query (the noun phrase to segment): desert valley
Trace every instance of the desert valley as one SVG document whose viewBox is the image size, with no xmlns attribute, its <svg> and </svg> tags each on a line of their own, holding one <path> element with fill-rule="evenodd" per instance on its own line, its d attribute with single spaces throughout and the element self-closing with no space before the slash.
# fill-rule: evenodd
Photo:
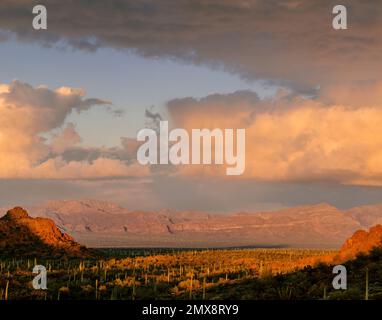
<svg viewBox="0 0 382 320">
<path fill-rule="evenodd" d="M 40 214 L 45 217 L 32 217 L 24 208 L 16 207 L 7 211 L 0 221 L 0 300 L 38 299 L 42 300 L 110 300 L 163 299 L 321 299 L 381 299 L 382 295 L 380 264 L 382 260 L 382 225 L 377 225 L 365 230 L 368 223 L 379 221 L 378 207 L 355 208 L 344 212 L 325 204 L 287 209 L 272 213 L 236 214 L 238 224 L 230 224 L 231 216 L 222 216 L 191 212 L 177 213 L 177 220 L 170 212 L 150 213 L 129 211 L 113 204 L 96 201 L 49 202 L 43 207 L 35 208 L 34 214 Z M 348 270 L 349 290 L 334 290 L 330 283 L 333 279 L 332 267 L 339 264 L 345 265 Z M 31 285 L 35 275 L 32 269 L 37 265 L 45 269 L 49 280 L 48 287 L 38 290 Z M 341 239 L 348 230 L 349 235 L 342 245 L 330 250 L 324 246 L 319 248 L 320 240 Z M 213 247 L 228 244 L 219 240 L 229 236 L 230 243 L 246 243 L 248 247 Z M 293 242 L 308 237 L 317 248 L 302 248 L 305 243 Z M 98 237 L 98 248 L 89 248 L 77 242 L 85 239 L 96 244 Z M 341 221 L 345 215 L 347 219 L 335 229 L 331 223 Z M 78 235 L 77 241 L 67 233 L 69 228 Z M 166 241 L 153 244 L 155 240 L 165 236 Z M 175 243 L 178 238 L 184 240 L 171 247 L 163 245 Z M 237 229 L 241 230 L 245 239 L 240 239 Z M 101 243 L 102 239 L 107 239 L 109 247 Z M 266 235 L 268 241 L 260 241 L 260 237 Z M 291 242 L 287 236 L 296 233 Z M 368 220 L 363 217 L 363 211 L 368 213 Z M 287 219 L 292 212 L 295 220 Z M 354 234 L 352 229 L 362 226 Z M 334 247 L 336 242 L 321 242 L 328 243 Z M 200 242 L 190 240 L 197 237 Z"/>
</svg>

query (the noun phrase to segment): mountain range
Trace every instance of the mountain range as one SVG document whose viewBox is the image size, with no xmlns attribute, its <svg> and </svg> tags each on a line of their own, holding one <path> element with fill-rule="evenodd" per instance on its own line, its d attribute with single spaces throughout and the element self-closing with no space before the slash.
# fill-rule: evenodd
<svg viewBox="0 0 382 320">
<path fill-rule="evenodd" d="M 212 214 L 194 211 L 178 211 L 164 210 L 153 212 L 130 210 L 113 203 L 95 200 L 68 200 L 64 201 L 50 201 L 37 206 L 27 208 L 31 216 L 50 218 L 65 232 L 69 233 L 80 243 L 92 247 L 230 247 L 239 246 L 306 247 L 339 248 L 342 243 L 358 229 L 367 229 L 376 224 L 382 224 L 382 205 L 374 205 L 358 207 L 346 210 L 341 210 L 331 205 L 325 203 L 295 207 L 274 211 L 249 213 L 245 212 L 229 214 Z"/>
</svg>

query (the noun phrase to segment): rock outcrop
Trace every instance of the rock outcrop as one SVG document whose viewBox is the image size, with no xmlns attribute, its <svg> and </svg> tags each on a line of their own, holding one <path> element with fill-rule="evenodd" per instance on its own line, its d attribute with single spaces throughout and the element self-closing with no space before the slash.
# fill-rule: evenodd
<svg viewBox="0 0 382 320">
<path fill-rule="evenodd" d="M 80 245 L 69 235 L 57 228 L 53 220 L 45 218 L 33 218 L 28 215 L 27 211 L 20 207 L 16 207 L 7 212 L 0 220 L 0 256 L 5 257 L 27 257 L 54 258 L 63 257 L 72 258 L 76 257 L 81 258 L 91 257 L 93 252 Z"/>
<path fill-rule="evenodd" d="M 348 260 L 354 258 L 359 254 L 363 253 L 366 254 L 372 250 L 373 248 L 382 246 L 382 225 L 377 225 L 370 228 L 369 231 L 361 230 L 356 231 L 350 238 L 346 240 L 339 253 L 339 259 L 343 261 Z"/>
</svg>

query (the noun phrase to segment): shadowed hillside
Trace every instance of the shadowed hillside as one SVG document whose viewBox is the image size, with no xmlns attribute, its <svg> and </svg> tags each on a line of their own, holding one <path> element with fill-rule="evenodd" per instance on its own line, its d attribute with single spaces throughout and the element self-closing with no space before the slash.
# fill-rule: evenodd
<svg viewBox="0 0 382 320">
<path fill-rule="evenodd" d="M 0 220 L 0 256 L 16 258 L 19 257 L 48 257 L 52 258 L 67 257 L 90 257 L 94 254 L 89 250 L 75 242 L 73 238 L 67 234 L 60 231 L 52 220 L 45 218 L 33 218 L 28 215 L 27 211 L 19 207 L 15 207 L 7 212 Z"/>
</svg>

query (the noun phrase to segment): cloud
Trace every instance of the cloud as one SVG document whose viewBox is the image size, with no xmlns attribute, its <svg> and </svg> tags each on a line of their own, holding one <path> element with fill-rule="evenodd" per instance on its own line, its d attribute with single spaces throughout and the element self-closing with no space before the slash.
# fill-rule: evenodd
<svg viewBox="0 0 382 320">
<path fill-rule="evenodd" d="M 368 82 L 360 83 L 349 85 L 340 85 L 342 84 L 327 86 L 323 86 L 321 90 L 319 91 L 317 99 L 319 99 L 325 103 L 330 104 L 339 104 L 344 103 L 350 107 L 360 107 L 371 106 L 380 107 L 382 99 L 382 80 L 377 82 Z"/>
<path fill-rule="evenodd" d="M 68 162 L 60 157 L 55 157 L 44 162 L 25 173 L 22 178 L 28 177 L 42 179 L 84 179 L 117 178 L 138 177 L 148 175 L 148 168 L 140 165 L 136 163 L 128 165 L 126 162 L 116 159 L 104 158 L 98 158 L 92 162 L 84 161 L 72 161 Z"/>
<path fill-rule="evenodd" d="M 81 112 L 97 105 L 108 106 L 109 102 L 98 99 L 86 99 L 84 90 L 65 87 L 52 90 L 42 86 L 36 88 L 17 80 L 9 84 L 0 85 L 0 149 L 2 155 L 0 159 L 0 178 L 45 179 L 85 179 L 138 176 L 147 174 L 148 168 L 141 167 L 133 163 L 131 153 L 128 149 L 129 144 L 127 140 L 120 148 L 93 148 L 80 146 L 81 138 L 72 123 L 64 124 L 67 118 L 73 111 Z"/>
<path fill-rule="evenodd" d="M 168 108 L 174 127 L 182 127 L 190 130 L 194 128 L 246 128 L 246 170 L 242 178 L 263 181 L 284 181 L 305 182 L 310 181 L 333 182 L 352 185 L 382 186 L 382 107 L 380 100 L 365 100 L 367 104 L 352 98 L 358 94 L 349 91 L 346 100 L 351 101 L 350 105 L 325 103 L 320 100 L 337 102 L 332 90 L 318 93 L 319 98 L 309 98 L 281 91 L 274 97 L 261 100 L 253 93 L 246 91 L 225 95 L 214 95 L 199 99 L 180 99 L 169 102 Z M 224 168 L 220 166 L 190 166 L 179 168 L 179 173 L 191 176 L 224 176 Z M 361 94 L 369 91 L 371 97 L 379 97 L 381 85 L 374 85 L 369 88 L 361 88 Z M 345 89 L 340 88 L 345 97 Z"/>
<path fill-rule="evenodd" d="M 84 146 L 74 126 L 65 122 L 69 114 L 109 104 L 99 99 L 86 99 L 83 89 L 63 88 L 53 90 L 43 87 L 35 88 L 20 82 L 0 86 L 0 178 L 34 179 L 16 181 L 15 193 L 23 184 L 43 183 L 48 194 L 60 183 L 67 194 L 74 198 L 79 190 L 98 197 L 136 201 L 137 207 L 147 204 L 147 199 L 155 199 L 153 207 L 175 204 L 180 207 L 206 206 L 210 208 L 240 208 L 240 196 L 237 191 L 245 190 L 245 198 L 249 206 L 256 193 L 258 202 L 301 203 L 301 196 L 309 202 L 336 198 L 343 189 L 341 204 L 357 201 L 366 202 L 365 193 L 371 192 L 370 200 L 378 201 L 378 193 L 372 188 L 358 188 L 353 185 L 382 186 L 382 149 L 381 114 L 382 84 L 380 80 L 382 41 L 382 7 L 379 0 L 345 0 L 340 3 L 348 7 L 349 31 L 334 31 L 331 27 L 331 10 L 337 2 L 330 0 L 238 0 L 153 1 L 149 0 L 95 0 L 43 1 L 48 9 L 48 31 L 39 32 L 31 29 L 33 0 L 3 0 L 0 4 L 0 42 L 13 38 L 42 45 L 91 51 L 106 47 L 131 51 L 149 58 L 168 58 L 187 63 L 201 64 L 213 68 L 221 68 L 249 79 L 262 79 L 295 89 L 291 91 L 281 91 L 274 97 L 262 100 L 253 92 L 243 91 L 225 95 L 217 94 L 200 99 L 188 98 L 170 101 L 168 107 L 173 126 L 189 128 L 196 127 L 247 128 L 247 158 L 245 176 L 231 178 L 222 184 L 220 178 L 226 179 L 225 170 L 219 167 L 196 166 L 169 168 L 136 166 L 134 159 L 139 144 L 132 138 L 121 138 L 121 146 L 112 148 Z M 138 183 L 133 179 L 114 179 L 148 176 L 157 181 L 154 192 L 146 191 L 147 185 L 139 185 L 137 201 L 129 192 Z M 254 189 L 253 184 L 272 185 L 261 197 L 263 187 Z M 152 110 L 147 118 L 160 120 Z M 9 179 L 6 185 L 0 185 L 3 191 L 9 189 Z M 179 182 L 168 183 L 166 175 Z M 337 184 L 351 185 L 338 190 Z M 185 185 L 196 184 L 185 191 Z M 312 180 L 318 188 L 312 190 Z M 116 116 L 121 113 L 113 109 Z M 40 192 L 35 186 L 33 192 Z"/>
<path fill-rule="evenodd" d="M 275 182 L 305 182 L 310 181 L 333 182 L 350 185 L 382 186 L 382 128 L 380 124 L 382 117 L 380 98 L 382 85 L 378 83 L 365 84 L 355 89 L 339 86 L 323 87 L 315 97 L 302 96 L 289 91 L 281 90 L 273 97 L 261 99 L 252 91 L 240 91 L 229 94 L 215 94 L 199 99 L 192 98 L 176 99 L 169 102 L 167 106 L 172 126 L 190 130 L 194 128 L 246 128 L 246 170 L 241 179 Z M 223 166 L 184 166 L 152 168 L 136 164 L 136 152 L 140 144 L 134 138 L 122 137 L 120 147 L 99 147 L 83 146 L 74 124 L 65 121 L 71 112 L 80 112 L 97 105 L 108 105 L 105 101 L 98 99 L 86 99 L 83 89 L 63 88 L 52 90 L 42 86 L 35 87 L 17 81 L 0 86 L 0 149 L 3 155 L 0 160 L 0 177 L 11 179 L 101 179 L 172 175 L 186 176 L 190 178 L 207 177 L 226 177 Z M 336 91 L 341 97 L 345 104 L 339 103 Z M 363 101 L 362 96 L 368 96 Z"/>
<path fill-rule="evenodd" d="M 73 123 L 68 123 L 65 129 L 61 132 L 59 134 L 55 135 L 50 145 L 51 145 L 52 151 L 55 153 L 61 153 L 73 146 L 81 142 L 81 138 L 75 129 L 75 127 Z"/>
<path fill-rule="evenodd" d="M 154 109 L 153 105 L 152 107 L 148 109 L 146 107 L 145 112 L 145 127 L 150 128 L 157 131 L 159 128 L 160 121 L 164 120 L 163 119 L 162 115 L 160 113 L 153 111 L 153 107 Z"/>
<path fill-rule="evenodd" d="M 60 200 L 75 199 L 95 199 L 116 202 L 130 209 L 145 210 L 155 210 L 165 206 L 150 189 L 151 181 L 145 178 L 132 178 L 126 179 L 74 180 L 62 179 L 64 180 L 54 179 L 0 179 L 0 210 L 2 214 L 8 208 L 16 206 L 21 206 L 39 204 L 46 201 L 54 199 Z"/>
<path fill-rule="evenodd" d="M 332 28 L 332 8 L 338 3 L 332 0 L 306 0 L 302 1 L 290 0 L 242 0 L 238 1 L 224 0 L 198 0 L 194 1 L 182 0 L 175 1 L 169 0 L 158 1 L 146 0 L 111 0 L 106 3 L 102 0 L 88 0 L 64 1 L 48 0 L 44 2 L 48 10 L 48 31 L 37 32 L 31 28 L 33 0 L 14 0 L 0 2 L 0 29 L 15 35 L 19 40 L 38 42 L 45 46 L 72 47 L 82 50 L 94 51 L 101 47 L 110 47 L 124 50 L 129 49 L 147 57 L 168 57 L 188 62 L 226 69 L 251 79 L 259 78 L 295 87 L 309 92 L 317 86 L 332 83 L 366 81 L 377 81 L 380 77 L 379 71 L 382 67 L 380 53 L 382 49 L 382 9 L 379 0 L 345 0 L 340 3 L 348 7 L 349 29 L 344 31 L 337 31 Z"/>
</svg>

